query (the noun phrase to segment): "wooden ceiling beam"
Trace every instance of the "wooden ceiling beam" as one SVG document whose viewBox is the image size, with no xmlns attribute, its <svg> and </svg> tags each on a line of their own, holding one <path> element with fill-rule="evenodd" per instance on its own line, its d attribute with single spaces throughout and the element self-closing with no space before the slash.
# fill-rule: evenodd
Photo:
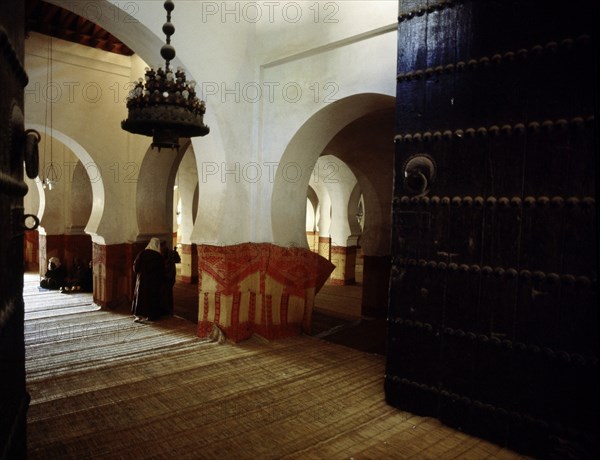
<svg viewBox="0 0 600 460">
<path fill-rule="evenodd" d="M 70 11 L 40 0 L 26 0 L 27 19 L 26 24 L 27 31 L 35 31 L 92 47 L 128 56 L 134 54 L 132 50 L 100 26 Z"/>
<path fill-rule="evenodd" d="M 57 14 L 57 10 L 56 7 L 52 6 L 49 8 L 42 8 L 42 12 L 43 18 L 42 22 L 47 23 L 53 23 L 55 18 Z"/>
</svg>

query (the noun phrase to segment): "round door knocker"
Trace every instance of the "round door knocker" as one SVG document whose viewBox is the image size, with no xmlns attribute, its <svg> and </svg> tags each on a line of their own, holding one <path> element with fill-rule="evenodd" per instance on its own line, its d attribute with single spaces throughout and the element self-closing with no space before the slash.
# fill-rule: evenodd
<svg viewBox="0 0 600 460">
<path fill-rule="evenodd" d="M 37 230 L 40 224 L 40 220 L 39 219 L 36 215 L 30 214 L 24 214 L 23 217 L 23 229 L 27 231 L 32 231 Z M 33 224 L 29 227 L 28 222 L 29 220 L 33 220 Z"/>
<path fill-rule="evenodd" d="M 404 187 L 411 195 L 420 196 L 427 194 L 436 175 L 436 166 L 434 161 L 429 155 L 423 154 L 418 154 L 412 156 L 405 161 L 403 168 L 403 181 Z"/>
<path fill-rule="evenodd" d="M 39 158 L 38 147 L 41 137 L 37 130 L 29 129 L 24 132 L 25 137 L 24 148 L 24 157 L 26 173 L 30 179 L 34 179 L 38 176 L 39 170 Z"/>
</svg>

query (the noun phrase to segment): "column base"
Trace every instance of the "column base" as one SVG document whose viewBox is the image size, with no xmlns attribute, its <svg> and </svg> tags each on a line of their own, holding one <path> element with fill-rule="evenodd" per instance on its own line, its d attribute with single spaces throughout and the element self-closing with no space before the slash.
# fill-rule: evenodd
<svg viewBox="0 0 600 460">
<path fill-rule="evenodd" d="M 128 244 L 102 245 L 93 243 L 93 296 L 95 304 L 112 309 L 130 309 L 132 300 L 135 279 L 132 268 L 134 258 L 143 248 L 144 244 Z"/>
<path fill-rule="evenodd" d="M 47 270 L 48 260 L 52 257 L 58 257 L 68 273 L 72 270 L 75 259 L 79 259 L 84 264 L 89 262 L 93 257 L 92 241 L 90 236 L 86 234 L 72 234 L 50 235 L 39 234 L 39 240 L 38 267 L 40 276 L 44 276 Z"/>
<path fill-rule="evenodd" d="M 354 285 L 355 283 L 356 246 L 351 246 L 347 247 L 343 246 L 331 246 L 331 261 L 336 267 L 327 282 L 328 285 L 335 285 L 339 286 L 344 285 Z"/>
<path fill-rule="evenodd" d="M 177 280 L 187 284 L 194 284 L 198 283 L 198 252 L 195 244 L 182 244 L 180 258 L 181 256 L 181 270 Z"/>
<path fill-rule="evenodd" d="M 330 262 L 307 249 L 299 248 L 285 248 L 268 243 L 247 243 L 238 245 L 222 247 L 203 245 L 198 245 L 199 275 L 199 298 L 198 337 L 208 337 L 214 325 L 223 331 L 228 339 L 237 342 L 248 338 L 255 333 L 272 340 L 310 332 L 315 295 L 325 282 L 334 267 Z"/>
</svg>

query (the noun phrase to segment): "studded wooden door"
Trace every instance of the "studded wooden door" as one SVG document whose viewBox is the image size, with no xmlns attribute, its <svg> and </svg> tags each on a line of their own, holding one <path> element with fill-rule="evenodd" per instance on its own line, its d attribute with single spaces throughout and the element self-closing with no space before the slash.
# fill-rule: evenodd
<svg viewBox="0 0 600 460">
<path fill-rule="evenodd" d="M 24 319 L 23 294 L 23 234 L 24 230 L 23 197 L 28 190 L 23 180 L 24 150 L 28 152 L 28 174 L 37 175 L 37 142 L 39 138 L 36 133 L 24 134 L 23 91 L 28 79 L 23 67 L 24 3 L 20 0 L 4 0 L 2 4 L 2 13 L 0 17 L 0 459 L 24 458 L 26 453 L 25 438 L 26 413 L 29 399 L 25 386 Z"/>
<path fill-rule="evenodd" d="M 395 183 L 393 206 L 393 260 L 388 317 L 387 363 L 385 389 L 388 403 L 414 413 L 437 417 L 449 425 L 524 452 L 539 454 L 594 451 L 593 434 L 598 429 L 598 364 L 596 170 L 594 151 L 596 52 L 592 23 L 596 3 L 589 1 L 560 2 L 543 0 L 461 1 L 401 0 L 399 11 Z"/>
</svg>

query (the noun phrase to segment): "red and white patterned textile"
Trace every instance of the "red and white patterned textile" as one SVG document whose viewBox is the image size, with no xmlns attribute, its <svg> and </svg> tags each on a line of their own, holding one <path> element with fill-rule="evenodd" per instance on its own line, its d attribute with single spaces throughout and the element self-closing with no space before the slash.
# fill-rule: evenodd
<svg viewBox="0 0 600 460">
<path fill-rule="evenodd" d="M 328 260 L 306 249 L 281 247 L 268 243 L 245 243 L 240 245 L 222 247 L 206 245 L 198 245 L 199 296 L 198 337 L 208 337 L 214 325 L 218 326 L 230 340 L 237 342 L 248 338 L 255 332 L 268 339 L 277 339 L 310 331 L 314 297 L 335 267 Z"/>
</svg>

